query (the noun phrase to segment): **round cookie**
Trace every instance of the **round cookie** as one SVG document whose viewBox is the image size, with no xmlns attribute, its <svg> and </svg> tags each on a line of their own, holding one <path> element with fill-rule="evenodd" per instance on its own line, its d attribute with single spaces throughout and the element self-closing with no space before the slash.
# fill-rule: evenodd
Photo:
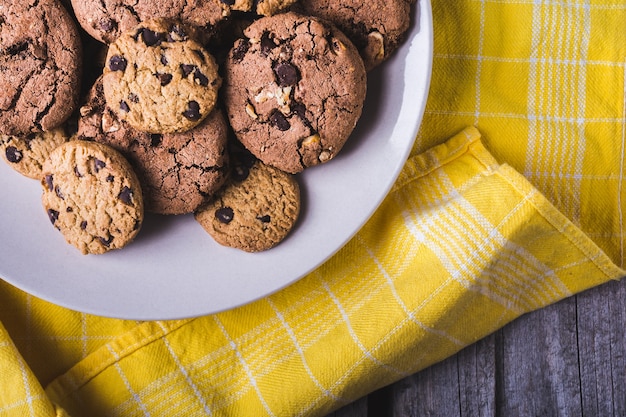
<svg viewBox="0 0 626 417">
<path fill-rule="evenodd" d="M 70 136 L 64 127 L 60 127 L 46 132 L 34 132 L 23 135 L 14 136 L 10 135 L 0 135 L 0 150 L 2 153 L 2 157 L 11 168 L 25 176 L 34 179 L 40 179 L 42 175 L 42 167 L 51 152 L 57 147 L 70 140 Z"/>
<path fill-rule="evenodd" d="M 141 183 L 146 211 L 162 214 L 178 214 L 191 213 L 203 202 L 224 184 L 228 173 L 228 153 L 226 147 L 228 132 L 228 126 L 222 112 L 219 108 L 214 109 L 200 125 L 190 131 L 182 133 L 152 134 L 134 129 L 127 123 L 118 119 L 113 111 L 106 106 L 101 79 L 98 79 L 92 88 L 86 102 L 80 109 L 80 117 L 78 121 L 78 139 L 91 140 L 107 144 L 121 152 L 132 165 Z"/>
<path fill-rule="evenodd" d="M 139 181 L 126 160 L 115 149 L 99 143 L 77 140 L 72 140 L 58 147 L 51 153 L 43 168 L 41 183 L 43 188 L 42 203 L 52 224 L 62 233 L 67 242 L 79 249 L 84 254 L 99 254 L 126 246 L 139 233 L 143 220 L 143 201 Z"/>
<path fill-rule="evenodd" d="M 126 121 L 136 129 L 152 133 L 166 133 L 186 131 L 198 125 L 214 109 L 221 80 L 218 74 L 218 67 L 212 55 L 188 35 L 186 28 L 176 22 L 161 20 L 145 22 L 123 34 L 109 47 L 103 72 L 103 83 L 105 98 L 109 107 L 116 112 L 119 118 Z"/>
<path fill-rule="evenodd" d="M 0 133 L 8 135 L 16 135 L 45 130 L 51 130 L 61 125 L 77 107 L 80 89 L 82 50 L 78 28 L 67 11 L 58 0 L 41 0 L 35 3 L 19 1 L 3 2 L 0 13 L 0 66 L 2 73 L 0 80 Z"/>
<path fill-rule="evenodd" d="M 417 0 L 372 0 L 365 2 L 358 0 L 307 0 L 299 2 L 296 8 L 299 12 L 325 19 L 331 22 L 346 34 L 357 47 L 364 61 L 367 70 L 371 70 L 389 57 L 398 47 L 403 40 L 409 28 L 413 6 Z"/>
<path fill-rule="evenodd" d="M 86 32 L 94 38 L 104 43 L 112 43 L 123 33 L 135 27 L 143 22 L 160 18 L 165 19 L 178 19 L 184 23 L 198 28 L 201 32 L 209 34 L 214 31 L 214 27 L 220 23 L 225 16 L 224 11 L 217 0 L 117 0 L 110 1 L 92 0 L 72 0 L 73 9 L 79 23 Z"/>
<path fill-rule="evenodd" d="M 263 162 L 290 173 L 297 173 L 308 167 L 329 161 L 339 152 L 352 132 L 361 114 L 366 93 L 366 71 L 357 50 L 344 34 L 319 19 L 289 12 L 257 20 L 244 30 L 245 37 L 234 44 L 224 65 L 224 84 L 221 92 L 232 128 L 242 144 Z"/>
<path fill-rule="evenodd" d="M 298 218 L 300 211 L 300 188 L 294 176 L 267 165 L 251 157 L 242 158 L 233 153 L 233 173 L 228 183 L 210 202 L 195 213 L 195 218 L 204 229 L 209 234 L 221 245 L 236 248 L 248 252 L 257 252 L 270 249 L 282 241 L 292 229 Z"/>
</svg>

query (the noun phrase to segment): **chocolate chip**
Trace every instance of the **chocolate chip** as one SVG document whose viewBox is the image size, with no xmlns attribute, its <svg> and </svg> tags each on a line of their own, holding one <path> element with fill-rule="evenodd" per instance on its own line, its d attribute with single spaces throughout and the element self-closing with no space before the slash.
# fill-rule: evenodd
<svg viewBox="0 0 626 417">
<path fill-rule="evenodd" d="M 127 60 L 122 56 L 118 55 L 114 55 L 110 58 L 109 63 L 109 67 L 111 71 L 125 71 L 127 67 Z"/>
<path fill-rule="evenodd" d="M 287 62 L 281 62 L 276 64 L 273 69 L 278 81 L 279 86 L 284 87 L 296 85 L 299 79 L 298 70 L 291 64 Z"/>
<path fill-rule="evenodd" d="M 98 237 L 98 239 L 103 246 L 108 247 L 109 247 L 113 240 L 113 236 L 109 236 L 108 238 Z"/>
<path fill-rule="evenodd" d="M 67 213 L 69 213 L 73 212 L 73 208 L 71 207 L 67 207 L 66 210 Z"/>
<path fill-rule="evenodd" d="M 235 0 L 220 0 L 221 2 L 222 3 L 226 5 L 231 6 L 235 4 Z"/>
<path fill-rule="evenodd" d="M 150 47 L 159 45 L 168 38 L 167 37 L 166 33 L 156 32 L 146 28 L 141 28 L 141 35 L 142 39 L 146 46 Z"/>
<path fill-rule="evenodd" d="M 166 65 L 168 64 L 168 60 L 166 56 L 163 54 L 161 54 L 160 59 L 161 64 Z"/>
<path fill-rule="evenodd" d="M 74 169 L 74 174 L 77 176 L 75 177 L 81 178 L 83 176 L 80 172 L 77 166 L 75 166 Z"/>
<path fill-rule="evenodd" d="M 94 158 L 94 169 L 96 173 L 97 173 L 102 169 L 106 167 L 106 163 L 96 158 Z"/>
<path fill-rule="evenodd" d="M 275 109 L 269 117 L 270 124 L 275 127 L 281 131 L 285 131 L 289 130 L 291 126 L 289 121 L 287 119 L 284 114 L 279 111 L 280 110 Z"/>
<path fill-rule="evenodd" d="M 195 101 L 189 101 L 187 110 L 183 112 L 183 116 L 190 120 L 199 120 L 201 117 L 199 104 Z"/>
<path fill-rule="evenodd" d="M 196 68 L 194 72 L 194 81 L 200 85 L 203 86 L 207 86 L 209 82 L 208 78 L 201 72 Z"/>
<path fill-rule="evenodd" d="M 62 200 L 66 199 L 65 198 L 65 197 L 61 190 L 59 186 L 57 185 L 54 189 L 56 195 Z"/>
<path fill-rule="evenodd" d="M 48 209 L 47 212 L 49 219 L 53 225 L 55 224 L 58 219 L 59 215 L 59 212 L 55 210 L 51 209 Z"/>
<path fill-rule="evenodd" d="M 114 30 L 116 26 L 116 22 L 110 19 L 106 19 L 99 22 L 100 29 L 105 32 L 110 32 Z"/>
<path fill-rule="evenodd" d="M 190 74 L 196 69 L 196 66 L 191 64 L 181 64 L 180 67 L 182 73 L 184 78 L 185 78 Z"/>
<path fill-rule="evenodd" d="M 263 216 L 256 216 L 257 220 L 259 220 L 263 223 L 268 223 L 272 220 L 271 219 L 270 215 L 265 215 Z"/>
<path fill-rule="evenodd" d="M 249 41 L 245 40 L 240 40 L 233 49 L 231 55 L 234 61 L 236 62 L 240 62 L 244 57 L 248 50 L 250 46 L 250 45 Z"/>
<path fill-rule="evenodd" d="M 129 112 L 130 110 L 129 106 L 128 105 L 125 101 L 120 101 L 120 110 L 125 112 Z"/>
<path fill-rule="evenodd" d="M 87 226 L 88 222 L 84 220 L 80 223 L 80 226 L 81 230 L 85 230 Z"/>
<path fill-rule="evenodd" d="M 8 146 L 6 149 L 5 153 L 6 157 L 7 160 L 12 163 L 16 163 L 20 162 L 23 158 L 23 156 L 22 152 L 15 147 L 13 146 Z"/>
<path fill-rule="evenodd" d="M 53 175 L 51 174 L 49 174 L 44 177 L 44 181 L 48 191 L 52 191 L 54 187 L 53 182 Z"/>
<path fill-rule="evenodd" d="M 166 73 L 158 73 L 154 75 L 159 79 L 160 83 L 161 86 L 165 86 L 168 85 L 171 81 L 173 77 L 172 74 Z"/>
<path fill-rule="evenodd" d="M 271 38 L 268 32 L 264 32 L 261 37 L 260 42 L 260 49 L 261 53 L 263 56 L 267 56 L 270 52 L 273 49 L 277 46 Z"/>
<path fill-rule="evenodd" d="M 111 182 L 111 184 L 114 180 L 114 176 L 110 174 L 106 177 L 106 181 L 109 182 Z"/>
<path fill-rule="evenodd" d="M 150 146 L 155 147 L 160 145 L 162 141 L 162 135 L 160 134 L 151 134 L 150 137 Z"/>
<path fill-rule="evenodd" d="M 126 186 L 124 186 L 120 192 L 118 196 L 118 200 L 119 198 L 124 204 L 128 205 L 132 205 L 133 193 L 132 189 Z"/>
<path fill-rule="evenodd" d="M 135 103 L 139 103 L 139 98 L 136 94 L 132 93 L 129 93 L 128 98 L 131 102 Z"/>
<path fill-rule="evenodd" d="M 215 212 L 215 216 L 221 223 L 228 224 L 233 220 L 234 216 L 234 212 L 232 208 L 230 207 L 222 207 L 224 208 L 217 209 Z"/>
</svg>

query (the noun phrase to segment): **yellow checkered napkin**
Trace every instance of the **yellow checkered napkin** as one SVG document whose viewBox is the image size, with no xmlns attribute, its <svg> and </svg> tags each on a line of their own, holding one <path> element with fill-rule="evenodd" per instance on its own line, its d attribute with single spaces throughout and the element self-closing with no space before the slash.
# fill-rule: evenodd
<svg viewBox="0 0 626 417">
<path fill-rule="evenodd" d="M 626 51 L 626 4 L 620 0 L 432 0 L 435 40 L 432 84 L 425 115 L 413 152 L 394 188 L 364 228 L 335 256 L 301 281 L 271 296 L 232 311 L 190 320 L 141 323 L 97 317 L 72 311 L 41 301 L 0 281 L 0 416 L 139 416 L 321 416 L 373 390 L 441 360 L 523 314 L 624 274 L 625 235 Z"/>
<path fill-rule="evenodd" d="M 350 243 L 319 269 L 287 289 L 249 305 L 222 313 L 190 320 L 139 323 L 88 316 L 48 304 L 7 286 L 2 287 L 3 302 L 26 309 L 25 313 L 4 306 L 2 317 L 14 341 L 3 331 L 0 335 L 0 416 L 49 415 L 66 412 L 73 416 L 177 416 L 300 416 L 323 415 L 371 391 L 443 359 L 522 314 L 623 274 L 617 267 L 513 168 L 498 164 L 482 145 L 477 129 L 469 127 L 445 143 L 410 159 L 392 191 L 372 218 Z"/>
</svg>

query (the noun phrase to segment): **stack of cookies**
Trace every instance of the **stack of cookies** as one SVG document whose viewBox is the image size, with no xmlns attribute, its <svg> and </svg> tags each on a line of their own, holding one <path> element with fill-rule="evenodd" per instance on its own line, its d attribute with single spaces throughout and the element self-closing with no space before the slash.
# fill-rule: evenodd
<svg viewBox="0 0 626 417">
<path fill-rule="evenodd" d="M 163 215 L 191 215 L 220 244 L 251 252 L 267 250 L 281 242 L 294 227 L 300 212 L 300 189 L 296 173 L 332 160 L 346 143 L 360 118 L 365 100 L 368 71 L 384 62 L 397 48 L 409 26 L 410 9 L 415 0 L 327 2 L 315 0 L 254 0 L 154 1 L 42 0 L 0 7 L 0 58 L 3 74 L 0 95 L 0 146 L 6 162 L 22 174 L 41 181 L 43 206 L 52 224 L 81 252 L 96 254 L 124 247 L 139 234 L 145 211 Z"/>
</svg>

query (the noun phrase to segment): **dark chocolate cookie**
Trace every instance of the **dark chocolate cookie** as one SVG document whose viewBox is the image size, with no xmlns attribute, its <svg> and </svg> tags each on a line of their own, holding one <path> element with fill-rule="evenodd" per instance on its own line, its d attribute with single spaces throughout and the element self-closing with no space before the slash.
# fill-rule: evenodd
<svg viewBox="0 0 626 417">
<path fill-rule="evenodd" d="M 218 74 L 218 67 L 213 56 L 188 34 L 186 28 L 177 22 L 165 20 L 154 20 L 144 22 L 121 35 L 118 39 L 109 46 L 103 73 L 103 84 L 106 101 L 110 108 L 116 112 L 119 118 L 126 121 L 136 129 L 152 133 L 162 133 L 183 132 L 200 124 L 202 120 L 210 114 L 216 103 L 221 80 Z"/>
<path fill-rule="evenodd" d="M 298 3 L 296 9 L 302 13 L 323 18 L 333 23 L 349 37 L 358 48 L 363 58 L 367 69 L 371 70 L 389 57 L 397 48 L 402 41 L 409 27 L 411 18 L 413 15 L 412 10 L 416 0 L 371 0 L 366 2 L 358 0 L 306 0 Z"/>
<path fill-rule="evenodd" d="M 180 214 L 193 212 L 206 198 L 214 194 L 223 184 L 227 177 L 228 169 L 228 153 L 226 149 L 228 126 L 221 110 L 216 108 L 209 115 L 199 126 L 185 133 L 152 134 L 134 129 L 127 123 L 117 118 L 116 113 L 106 106 L 101 79 L 92 87 L 87 101 L 80 109 L 77 138 L 82 139 L 93 140 L 110 145 L 119 151 L 128 159 L 138 176 L 144 193 L 144 203 L 147 211 L 163 214 Z"/>
<path fill-rule="evenodd" d="M 0 10 L 0 66 L 1 70 L 0 85 L 0 134 L 13 135 L 54 129 L 66 121 L 77 106 L 80 91 L 82 56 L 82 48 L 77 27 L 68 12 L 58 0 L 41 0 L 37 2 L 29 1 L 16 1 L 4 2 Z"/>
<path fill-rule="evenodd" d="M 235 43 L 224 66 L 224 84 L 222 93 L 231 125 L 238 139 L 261 161 L 290 173 L 297 173 L 308 167 L 329 161 L 339 152 L 352 132 L 361 114 L 366 92 L 366 72 L 362 60 L 354 46 L 343 33 L 319 19 L 289 12 L 257 20 L 244 30 L 245 37 Z"/>
<path fill-rule="evenodd" d="M 142 22 L 155 19 L 177 19 L 188 25 L 194 26 L 202 32 L 210 34 L 225 16 L 224 11 L 216 0 L 109 0 L 105 1 L 99 0 L 72 0 L 73 9 L 78 21 L 87 33 L 104 43 L 112 43 L 123 33 L 133 28 Z"/>
</svg>

